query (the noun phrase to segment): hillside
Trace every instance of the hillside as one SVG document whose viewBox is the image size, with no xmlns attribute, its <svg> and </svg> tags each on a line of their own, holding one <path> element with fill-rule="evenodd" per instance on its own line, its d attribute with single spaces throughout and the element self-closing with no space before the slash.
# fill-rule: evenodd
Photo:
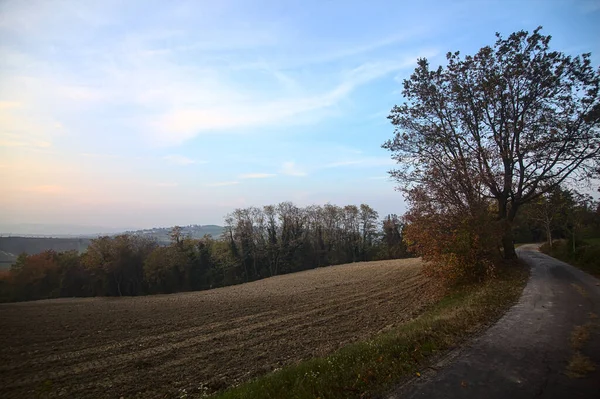
<svg viewBox="0 0 600 399">
<path fill-rule="evenodd" d="M 16 259 L 20 253 L 35 254 L 48 250 L 53 250 L 58 252 L 74 250 L 81 252 L 85 250 L 89 244 L 90 238 L 60 238 L 38 237 L 0 237 L 0 267 L 9 267 Z"/>
<path fill-rule="evenodd" d="M 0 250 L 0 269 L 7 268 L 9 268 L 16 260 L 16 256 L 17 255 Z"/>
<path fill-rule="evenodd" d="M 209 235 L 215 238 L 219 238 L 223 232 L 224 228 L 222 226 L 214 225 L 189 225 L 185 226 L 181 226 L 183 236 L 188 236 L 197 239 L 204 237 L 205 235 Z M 159 227 L 157 228 L 146 229 L 124 232 L 127 234 L 146 236 L 155 239 L 162 244 L 170 243 L 170 234 L 173 228 L 174 227 Z"/>
</svg>

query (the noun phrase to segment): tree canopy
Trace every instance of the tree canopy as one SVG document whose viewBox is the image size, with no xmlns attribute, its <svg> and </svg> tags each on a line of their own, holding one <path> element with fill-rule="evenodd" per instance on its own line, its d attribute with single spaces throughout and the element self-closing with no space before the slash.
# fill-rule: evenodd
<svg viewBox="0 0 600 399">
<path fill-rule="evenodd" d="M 420 59 L 414 73 L 403 82 L 404 103 L 393 108 L 389 117 L 395 128 L 394 137 L 383 144 L 398 163 L 398 168 L 390 172 L 413 205 L 420 200 L 430 204 L 421 211 L 431 214 L 459 213 L 474 216 L 491 207 L 502 230 L 502 244 L 505 257 L 515 257 L 511 225 L 520 207 L 551 191 L 567 180 L 586 180 L 598 173 L 600 154 L 600 69 L 592 67 L 589 53 L 573 57 L 550 49 L 550 36 L 542 35 L 540 26 L 531 33 L 522 30 L 504 38 L 498 33 L 496 44 L 482 48 L 474 55 L 461 56 L 459 52 L 447 53 L 447 65 L 432 69 L 427 59 Z"/>
</svg>

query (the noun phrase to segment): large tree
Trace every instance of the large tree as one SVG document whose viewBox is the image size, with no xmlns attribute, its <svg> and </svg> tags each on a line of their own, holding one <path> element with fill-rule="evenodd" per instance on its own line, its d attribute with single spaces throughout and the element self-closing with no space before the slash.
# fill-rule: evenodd
<svg viewBox="0 0 600 399">
<path fill-rule="evenodd" d="M 403 84 L 404 103 L 393 108 L 389 117 L 395 127 L 394 137 L 383 145 L 399 164 L 399 168 L 390 172 L 407 194 L 431 186 L 454 208 L 468 210 L 471 206 L 480 207 L 482 202 L 493 201 L 497 219 L 503 230 L 502 243 L 504 255 L 509 258 L 515 256 L 511 224 L 521 206 L 552 190 L 567 179 L 588 180 L 598 170 L 600 150 L 600 103 L 599 99 L 600 70 L 592 67 L 589 53 L 573 57 L 549 49 L 550 36 L 543 36 L 538 27 L 534 32 L 519 31 L 505 38 L 498 34 L 496 44 L 481 49 L 474 55 L 462 56 L 457 52 L 447 54 L 447 66 L 433 69 L 426 59 L 420 59 L 414 72 Z"/>
</svg>

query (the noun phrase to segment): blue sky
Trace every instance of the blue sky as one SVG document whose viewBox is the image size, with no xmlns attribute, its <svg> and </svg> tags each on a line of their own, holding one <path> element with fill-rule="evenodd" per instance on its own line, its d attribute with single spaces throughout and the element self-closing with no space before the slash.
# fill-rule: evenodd
<svg viewBox="0 0 600 399">
<path fill-rule="evenodd" d="M 496 30 L 505 35 L 520 29 L 532 30 L 540 24 L 553 38 L 553 48 L 572 54 L 592 51 L 594 64 L 600 64 L 600 1 L 430 1 L 426 2 L 334 1 L 5 1 L 0 2 L 0 176 L 3 188 L 0 198 L 0 221 L 6 223 L 52 223 L 117 227 L 149 227 L 158 225 L 222 223 L 224 215 L 237 207 L 257 206 L 289 200 L 301 205 L 367 203 L 383 214 L 404 212 L 404 202 L 385 172 L 394 165 L 380 145 L 394 133 L 386 117 L 393 105 L 402 102 L 400 82 L 411 74 L 418 57 L 427 57 L 434 65 L 444 61 L 445 52 L 458 50 L 467 54 L 494 42 Z"/>
</svg>

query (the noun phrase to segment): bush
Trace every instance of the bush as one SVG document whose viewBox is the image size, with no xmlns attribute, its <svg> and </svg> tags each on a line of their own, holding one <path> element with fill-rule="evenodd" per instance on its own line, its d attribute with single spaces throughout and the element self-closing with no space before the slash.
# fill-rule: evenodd
<svg viewBox="0 0 600 399">
<path fill-rule="evenodd" d="M 572 240 L 554 240 L 551 248 L 547 242 L 540 247 L 540 251 L 550 255 L 565 262 L 569 263 L 595 276 L 600 277 L 600 262 L 597 260 L 600 259 L 600 245 L 594 243 L 590 244 L 584 241 L 582 242 L 576 242 L 575 251 L 573 249 Z"/>
<path fill-rule="evenodd" d="M 428 275 L 442 281 L 445 284 L 451 284 L 478 281 L 494 276 L 496 267 L 502 258 L 497 244 L 500 236 L 500 230 L 489 213 L 485 212 L 469 216 L 464 216 L 450 213 L 440 214 L 417 213 L 414 209 L 407 214 L 406 218 L 409 223 L 406 229 L 405 237 L 411 251 L 423 257 L 426 262 L 425 270 Z"/>
</svg>

